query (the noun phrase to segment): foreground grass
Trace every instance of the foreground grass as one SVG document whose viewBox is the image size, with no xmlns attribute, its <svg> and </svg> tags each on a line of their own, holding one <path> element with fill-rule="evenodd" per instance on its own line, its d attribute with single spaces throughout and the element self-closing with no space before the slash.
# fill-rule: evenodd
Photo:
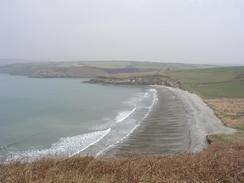
<svg viewBox="0 0 244 183">
<path fill-rule="evenodd" d="M 141 156 L 131 157 L 127 159 L 104 159 L 100 160 L 89 157 L 80 157 L 63 160 L 52 160 L 48 159 L 30 163 L 14 163 L 7 165 L 0 165 L 0 182 L 7 183 L 25 183 L 30 182 L 34 183 L 41 182 L 52 182 L 56 183 L 61 182 L 102 183 L 140 183 L 153 182 L 157 183 L 166 182 L 244 182 L 244 144 L 234 144 L 230 145 L 224 144 L 212 144 L 208 149 L 198 154 L 191 155 L 191 154 L 168 156 Z"/>
</svg>

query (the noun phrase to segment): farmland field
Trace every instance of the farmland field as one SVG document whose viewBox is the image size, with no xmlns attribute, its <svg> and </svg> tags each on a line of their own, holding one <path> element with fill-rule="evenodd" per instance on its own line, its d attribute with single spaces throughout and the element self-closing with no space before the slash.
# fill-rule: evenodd
<svg viewBox="0 0 244 183">
<path fill-rule="evenodd" d="M 221 68 L 215 68 L 201 69 L 174 71 L 166 72 L 166 74 L 172 76 L 172 77 L 181 81 L 184 89 L 195 93 L 205 98 L 223 98 L 221 97 L 230 98 L 240 98 L 244 97 L 244 67 L 225 67 Z"/>
</svg>

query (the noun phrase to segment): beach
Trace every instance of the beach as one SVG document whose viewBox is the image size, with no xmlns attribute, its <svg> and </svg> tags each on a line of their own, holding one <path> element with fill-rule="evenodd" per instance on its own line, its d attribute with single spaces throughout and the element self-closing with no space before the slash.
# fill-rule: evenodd
<svg viewBox="0 0 244 183">
<path fill-rule="evenodd" d="M 220 120 L 216 117 L 212 109 L 207 106 L 199 96 L 177 88 L 161 86 L 152 86 L 157 90 L 158 100 L 151 112 L 141 123 L 139 127 L 126 139 L 104 153 L 105 156 L 124 156 L 132 154 L 163 154 L 192 153 L 200 152 L 208 147 L 207 136 L 213 134 L 230 134 L 235 132 L 235 130 L 224 126 Z"/>
<path fill-rule="evenodd" d="M 31 161 L 46 157 L 63 157 L 84 156 L 103 157 L 107 156 L 112 157 L 126 156 L 132 154 L 174 154 L 190 152 L 194 153 L 199 152 L 208 146 L 206 139 L 207 135 L 219 133 L 233 133 L 235 130 L 225 127 L 210 108 L 205 104 L 201 98 L 196 95 L 175 87 L 167 87 L 162 85 L 138 86 L 131 87 L 122 85 L 104 85 L 83 83 L 81 88 L 78 80 L 56 79 L 39 79 L 1 75 L 2 83 L 13 83 L 2 86 L 3 90 L 0 98 L 10 105 L 0 105 L 2 118 L 1 123 L 5 128 L 0 129 L 1 133 L 0 154 L 0 160 L 5 161 L 20 160 L 26 160 Z M 16 83 L 25 83 L 26 87 L 20 93 L 16 93 L 14 89 Z M 9 95 L 18 98 L 18 103 L 12 104 Z M 28 115 L 29 119 L 27 121 L 24 114 L 29 111 L 35 115 Z M 45 101 L 46 97 L 53 100 L 51 106 L 49 102 Z M 10 131 L 12 135 L 10 140 L 6 131 Z M 35 91 L 28 89 L 35 84 Z M 59 93 L 55 88 L 61 88 L 63 92 Z M 10 115 L 15 110 L 15 119 Z M 32 130 L 27 130 L 31 124 Z M 47 89 L 52 88 L 53 93 Z M 67 98 L 67 94 L 73 97 Z"/>
</svg>

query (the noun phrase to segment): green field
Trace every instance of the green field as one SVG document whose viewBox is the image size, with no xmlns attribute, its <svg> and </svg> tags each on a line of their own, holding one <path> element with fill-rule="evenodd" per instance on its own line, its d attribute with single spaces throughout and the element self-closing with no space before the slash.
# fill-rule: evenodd
<svg viewBox="0 0 244 183">
<path fill-rule="evenodd" d="M 228 98 L 240 98 L 244 97 L 244 67 L 224 67 L 220 68 L 198 69 L 165 72 L 172 77 L 181 81 L 183 88 L 187 90 L 195 93 L 205 98 L 219 98 L 223 97 Z"/>
<path fill-rule="evenodd" d="M 228 98 L 244 98 L 244 66 L 240 67 L 217 67 L 213 65 L 200 65 L 192 64 L 170 63 L 146 62 L 118 61 L 85 61 L 79 62 L 73 61 L 75 62 L 56 62 L 40 63 L 18 64 L 14 64 L 0 67 L 0 72 L 16 75 L 22 75 L 32 77 L 70 77 L 81 78 L 94 77 L 113 74 L 127 75 L 130 74 L 143 74 L 155 72 L 170 76 L 175 79 L 182 81 L 182 87 L 187 90 L 195 93 L 204 98 L 219 98 L 223 97 Z"/>
</svg>

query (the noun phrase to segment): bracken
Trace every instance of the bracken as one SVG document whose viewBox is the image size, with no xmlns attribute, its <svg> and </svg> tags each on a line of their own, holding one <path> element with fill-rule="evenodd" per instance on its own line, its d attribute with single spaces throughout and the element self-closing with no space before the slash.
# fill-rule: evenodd
<svg viewBox="0 0 244 183">
<path fill-rule="evenodd" d="M 56 183 L 65 182 L 98 183 L 96 182 L 107 183 L 142 183 L 151 182 L 155 183 L 168 182 L 244 182 L 244 144 L 230 144 L 214 143 L 206 150 L 197 154 L 187 154 L 167 156 L 149 156 L 151 155 L 141 156 L 136 155 L 125 159 L 97 159 L 90 157 L 77 157 L 65 160 L 57 159 L 45 159 L 31 163 L 26 163 L 14 162 L 10 164 L 4 164 L 0 165 L 0 182 L 5 183 L 48 182 L 52 182 Z"/>
</svg>

